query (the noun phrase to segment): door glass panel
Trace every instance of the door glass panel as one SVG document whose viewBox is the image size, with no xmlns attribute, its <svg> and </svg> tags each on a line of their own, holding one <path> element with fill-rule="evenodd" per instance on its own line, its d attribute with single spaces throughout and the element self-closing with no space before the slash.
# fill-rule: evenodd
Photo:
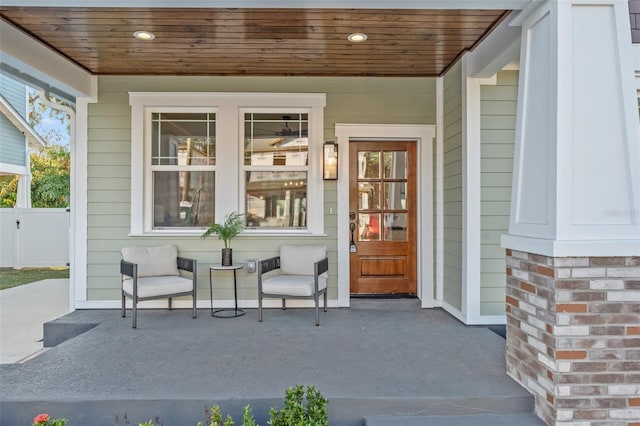
<svg viewBox="0 0 640 426">
<path fill-rule="evenodd" d="M 380 214 L 371 214 L 359 213 L 358 230 L 358 241 L 376 241 L 380 240 Z"/>
<path fill-rule="evenodd" d="M 390 151 L 384 153 L 384 179 L 407 179 L 407 153 L 404 151 Z"/>
<path fill-rule="evenodd" d="M 358 210 L 365 210 L 380 209 L 380 182 L 361 182 L 358 184 L 359 198 L 359 203 Z"/>
<path fill-rule="evenodd" d="M 407 206 L 407 202 L 406 197 L 407 186 L 406 182 L 385 182 L 385 209 L 390 210 L 406 210 Z"/>
<path fill-rule="evenodd" d="M 358 179 L 378 179 L 380 176 L 380 153 L 377 151 L 362 151 L 358 153 Z"/>
<path fill-rule="evenodd" d="M 407 241 L 407 213 L 389 213 L 384 215 L 384 241 Z"/>
</svg>

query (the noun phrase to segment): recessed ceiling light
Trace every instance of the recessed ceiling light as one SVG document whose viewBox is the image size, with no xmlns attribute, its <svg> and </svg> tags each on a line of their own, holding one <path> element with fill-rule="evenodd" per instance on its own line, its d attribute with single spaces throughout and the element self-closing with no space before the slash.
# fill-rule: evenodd
<svg viewBox="0 0 640 426">
<path fill-rule="evenodd" d="M 140 40 L 152 40 L 156 37 L 155 36 L 154 34 L 148 31 L 137 31 L 133 33 L 134 37 Z"/>
<path fill-rule="evenodd" d="M 367 40 L 367 35 L 363 33 L 351 33 L 347 38 L 349 41 L 354 42 L 362 42 L 366 40 Z"/>
</svg>

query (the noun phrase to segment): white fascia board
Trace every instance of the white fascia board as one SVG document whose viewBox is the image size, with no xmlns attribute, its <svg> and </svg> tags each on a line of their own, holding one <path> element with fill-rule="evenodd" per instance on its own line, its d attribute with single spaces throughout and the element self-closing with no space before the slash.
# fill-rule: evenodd
<svg viewBox="0 0 640 426">
<path fill-rule="evenodd" d="M 1 93 L 0 96 L 0 112 L 26 137 L 30 147 L 35 148 L 39 148 L 46 145 L 44 141 L 40 136 L 8 101 Z"/>
<path fill-rule="evenodd" d="M 508 65 L 519 59 L 520 51 L 521 28 L 510 25 L 510 23 L 518 12 L 513 12 L 505 19 L 477 46 L 467 56 L 468 63 L 467 65 L 468 77 L 481 78 L 489 78 Z"/>
<path fill-rule="evenodd" d="M 370 9 L 492 9 L 517 10 L 525 8 L 532 0 L 407 0 L 401 2 L 394 0 L 308 0 L 304 2 L 297 0 L 274 0 L 270 1 L 258 0 L 229 0 L 213 2 L 209 0 L 183 0 L 179 2 L 175 0 L 112 0 L 108 2 L 108 7 L 155 8 L 260 8 L 297 8 L 310 9 L 314 8 L 349 9 L 353 8 Z M 3 6 L 42 7 L 105 7 L 105 0 L 3 0 Z"/>
<path fill-rule="evenodd" d="M 97 77 L 41 43 L 22 32 L 5 21 L 0 19 L 0 38 L 3 42 L 0 44 L 1 62 L 37 80 L 43 81 L 61 91 L 77 97 L 93 97 L 97 95 Z"/>
<path fill-rule="evenodd" d="M 18 165 L 0 162 L 0 176 L 5 175 L 28 175 L 29 172 L 25 166 Z"/>
</svg>

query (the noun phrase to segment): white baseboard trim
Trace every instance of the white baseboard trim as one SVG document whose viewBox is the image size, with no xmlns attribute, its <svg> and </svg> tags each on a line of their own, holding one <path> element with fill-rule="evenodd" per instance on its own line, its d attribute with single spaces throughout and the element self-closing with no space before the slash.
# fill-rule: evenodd
<svg viewBox="0 0 640 426">
<path fill-rule="evenodd" d="M 121 309 L 121 300 L 102 300 L 100 301 L 76 301 L 75 304 L 76 309 Z M 138 309 L 166 309 L 168 305 L 167 299 L 160 299 L 154 300 L 139 302 Z M 295 299 L 288 299 L 286 303 L 287 308 L 312 308 L 315 306 L 313 300 Z M 247 309 L 258 309 L 258 304 L 257 300 L 238 300 L 238 308 Z M 230 308 L 234 308 L 234 300 L 219 300 L 213 302 L 213 309 Z M 188 300 L 174 300 L 172 306 L 177 309 L 188 309 L 192 307 L 192 302 Z M 263 307 L 268 308 L 281 308 L 281 303 L 280 299 L 265 299 L 263 302 Z M 210 309 L 210 302 L 207 300 L 198 300 L 196 304 L 197 309 Z M 329 308 L 338 308 L 338 300 L 328 300 L 327 304 Z M 127 309 L 132 309 L 131 300 L 127 298 L 126 305 Z M 319 305 L 322 307 L 322 300 Z"/>
<path fill-rule="evenodd" d="M 506 325 L 506 316 L 494 315 L 495 316 L 489 315 L 482 315 L 477 317 L 469 319 L 467 323 L 469 325 Z"/>
</svg>

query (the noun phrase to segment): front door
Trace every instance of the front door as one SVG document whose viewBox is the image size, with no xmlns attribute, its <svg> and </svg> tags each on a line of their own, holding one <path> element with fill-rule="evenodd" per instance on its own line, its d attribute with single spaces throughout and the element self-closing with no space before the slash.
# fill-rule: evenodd
<svg viewBox="0 0 640 426">
<path fill-rule="evenodd" d="M 417 289 L 416 244 L 418 239 L 416 213 L 416 143 L 411 141 L 403 142 L 388 142 L 363 141 L 350 143 L 349 163 L 350 183 L 349 191 L 350 221 L 350 291 L 352 295 L 416 294 Z"/>
</svg>

